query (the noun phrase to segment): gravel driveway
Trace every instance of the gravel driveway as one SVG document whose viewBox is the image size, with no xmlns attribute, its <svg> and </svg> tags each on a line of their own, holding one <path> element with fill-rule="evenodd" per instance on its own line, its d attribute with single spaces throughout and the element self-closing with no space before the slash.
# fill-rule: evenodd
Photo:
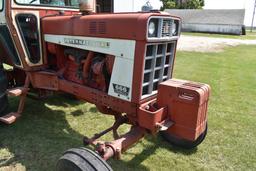
<svg viewBox="0 0 256 171">
<path fill-rule="evenodd" d="M 256 45 L 256 40 L 245 40 L 233 39 L 219 38 L 201 37 L 197 36 L 193 36 L 181 35 L 181 36 L 178 43 L 178 50 L 182 51 L 186 51 L 205 52 L 219 52 L 223 51 L 225 47 L 232 46 L 237 46 L 242 44 L 247 45 Z"/>
</svg>

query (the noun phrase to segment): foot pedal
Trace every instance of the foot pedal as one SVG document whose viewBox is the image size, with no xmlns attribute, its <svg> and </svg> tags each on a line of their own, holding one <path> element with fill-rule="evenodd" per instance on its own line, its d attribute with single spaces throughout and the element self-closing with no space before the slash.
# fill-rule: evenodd
<svg viewBox="0 0 256 171">
<path fill-rule="evenodd" d="M 27 93 L 28 89 L 29 88 L 20 87 L 16 87 L 18 88 L 9 89 L 7 90 L 7 94 L 10 96 L 14 96 L 15 97 L 20 96 L 25 93 Z"/>
<path fill-rule="evenodd" d="M 2 122 L 9 125 L 15 122 L 21 115 L 18 113 L 13 112 L 4 116 L 0 117 L 0 122 Z"/>
<path fill-rule="evenodd" d="M 157 127 L 159 128 L 159 131 L 165 131 L 169 129 L 169 128 L 175 123 L 169 120 L 166 120 L 161 123 L 157 123 Z"/>
</svg>

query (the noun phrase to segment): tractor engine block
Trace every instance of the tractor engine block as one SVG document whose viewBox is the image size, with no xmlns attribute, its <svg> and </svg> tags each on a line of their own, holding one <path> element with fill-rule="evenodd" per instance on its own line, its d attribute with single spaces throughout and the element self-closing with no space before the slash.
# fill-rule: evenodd
<svg viewBox="0 0 256 171">
<path fill-rule="evenodd" d="M 64 79 L 80 84 L 82 84 L 90 87 L 96 89 L 100 90 L 104 92 L 107 92 L 109 85 L 115 57 L 113 56 L 95 52 L 76 49 L 72 48 L 73 49 L 65 49 L 64 52 L 64 61 L 62 56 L 61 58 L 57 57 L 57 62 L 57 63 L 61 63 L 61 61 L 58 61 L 60 59 L 62 59 L 62 63 L 58 68 L 58 70 L 62 71 L 63 75 L 62 75 Z"/>
</svg>

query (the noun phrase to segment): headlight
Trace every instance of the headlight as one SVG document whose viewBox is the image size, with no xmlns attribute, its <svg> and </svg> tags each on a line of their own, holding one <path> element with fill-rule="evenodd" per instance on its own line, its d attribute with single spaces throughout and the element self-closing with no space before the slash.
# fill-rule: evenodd
<svg viewBox="0 0 256 171">
<path fill-rule="evenodd" d="M 178 36 L 179 35 L 179 31 L 180 23 L 178 20 L 174 20 L 173 24 L 172 25 L 172 36 Z"/>
<path fill-rule="evenodd" d="M 152 19 L 149 21 L 148 30 L 148 37 L 157 37 L 158 33 L 158 26 L 159 20 L 157 19 Z"/>
<path fill-rule="evenodd" d="M 172 28 L 172 35 L 175 36 L 177 35 L 177 24 L 174 22 L 173 21 Z"/>
<path fill-rule="evenodd" d="M 156 38 L 163 39 L 161 40 L 169 39 L 173 37 L 174 39 L 178 38 L 175 36 L 179 36 L 180 32 L 180 22 L 178 19 L 170 17 L 158 17 L 156 18 L 151 18 L 148 22 L 147 38 L 150 40 L 156 40 Z"/>
<path fill-rule="evenodd" d="M 148 29 L 149 35 L 153 35 L 154 34 L 156 30 L 156 26 L 154 22 L 151 21 L 149 24 L 149 31 Z"/>
</svg>

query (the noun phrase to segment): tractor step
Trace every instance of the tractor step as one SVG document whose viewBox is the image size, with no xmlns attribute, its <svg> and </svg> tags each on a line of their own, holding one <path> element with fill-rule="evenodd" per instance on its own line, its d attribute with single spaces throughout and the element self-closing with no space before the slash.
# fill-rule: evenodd
<svg viewBox="0 0 256 171">
<path fill-rule="evenodd" d="M 169 120 L 166 120 L 161 123 L 158 123 L 157 125 L 159 129 L 159 131 L 165 131 L 169 129 L 169 128 L 175 123 Z"/>
<path fill-rule="evenodd" d="M 9 89 L 8 88 L 7 93 L 10 97 L 11 96 L 17 97 L 22 95 L 23 94 L 28 93 L 26 92 L 30 89 L 22 87 L 16 87 L 18 88 Z"/>
<path fill-rule="evenodd" d="M 9 125 L 13 123 L 20 117 L 21 117 L 21 114 L 23 111 L 27 94 L 29 90 L 30 81 L 28 76 L 26 76 L 26 78 L 25 82 L 24 87 L 19 87 L 11 89 L 9 89 L 5 92 L 10 96 L 15 96 L 15 97 L 19 96 L 20 97 L 19 106 L 17 112 L 13 112 L 1 117 L 0 118 L 0 122 L 2 122 Z"/>
<path fill-rule="evenodd" d="M 0 117 L 0 122 L 2 122 L 9 125 L 15 122 L 21 115 L 18 113 L 17 113 L 14 112 L 10 113 L 4 116 Z"/>
</svg>

